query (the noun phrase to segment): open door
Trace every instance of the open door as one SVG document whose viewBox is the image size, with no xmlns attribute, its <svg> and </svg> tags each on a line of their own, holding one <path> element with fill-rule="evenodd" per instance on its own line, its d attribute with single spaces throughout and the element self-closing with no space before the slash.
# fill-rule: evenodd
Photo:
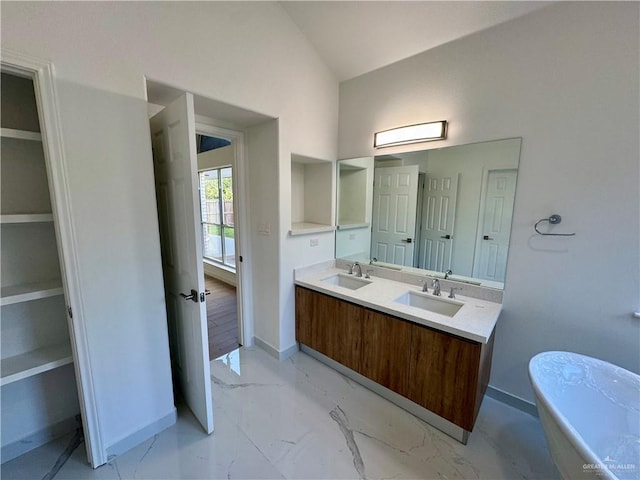
<svg viewBox="0 0 640 480">
<path fill-rule="evenodd" d="M 213 418 L 204 278 L 202 259 L 202 239 L 200 229 L 195 122 L 193 96 L 187 92 L 150 119 L 163 268 L 174 382 L 178 383 L 185 401 L 207 433 L 213 433 Z"/>
<path fill-rule="evenodd" d="M 416 215 L 419 169 L 417 165 L 409 166 L 375 168 L 374 194 L 373 207 L 371 255 L 379 261 L 407 266 L 413 266 L 414 255 Z"/>
</svg>

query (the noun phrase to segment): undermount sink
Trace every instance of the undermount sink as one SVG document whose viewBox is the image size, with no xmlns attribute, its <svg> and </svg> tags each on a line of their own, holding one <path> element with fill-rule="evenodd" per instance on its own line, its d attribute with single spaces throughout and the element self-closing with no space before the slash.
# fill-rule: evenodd
<svg viewBox="0 0 640 480">
<path fill-rule="evenodd" d="M 395 302 L 429 311 L 435 313 L 447 316 L 452 317 L 458 312 L 463 305 L 463 303 L 426 293 L 422 293 L 411 291 L 409 291 L 394 300 Z"/>
<path fill-rule="evenodd" d="M 367 280 L 363 278 L 355 277 L 345 274 L 336 274 L 329 277 L 322 279 L 322 283 L 323 282 L 353 290 L 356 290 L 367 285 L 371 283 L 371 280 Z"/>
</svg>

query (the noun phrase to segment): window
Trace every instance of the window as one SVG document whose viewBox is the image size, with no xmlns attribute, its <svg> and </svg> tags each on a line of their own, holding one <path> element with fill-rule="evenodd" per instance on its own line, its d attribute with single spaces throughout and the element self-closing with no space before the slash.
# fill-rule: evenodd
<svg viewBox="0 0 640 480">
<path fill-rule="evenodd" d="M 200 195 L 203 241 L 203 254 L 204 258 L 216 263 L 224 265 L 235 269 L 235 223 L 233 207 L 233 183 L 231 166 L 206 170 L 199 173 Z"/>
</svg>

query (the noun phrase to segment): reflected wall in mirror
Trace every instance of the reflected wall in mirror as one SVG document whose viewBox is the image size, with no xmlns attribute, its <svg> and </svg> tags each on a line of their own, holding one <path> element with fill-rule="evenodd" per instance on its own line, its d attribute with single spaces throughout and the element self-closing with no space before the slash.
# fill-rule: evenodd
<svg viewBox="0 0 640 480">
<path fill-rule="evenodd" d="M 521 143 L 520 137 L 444 148 L 338 161 L 338 229 L 336 233 L 336 257 L 356 261 L 376 263 L 402 269 L 423 269 L 440 276 L 451 269 L 450 278 L 503 289 L 504 283 Z"/>
</svg>

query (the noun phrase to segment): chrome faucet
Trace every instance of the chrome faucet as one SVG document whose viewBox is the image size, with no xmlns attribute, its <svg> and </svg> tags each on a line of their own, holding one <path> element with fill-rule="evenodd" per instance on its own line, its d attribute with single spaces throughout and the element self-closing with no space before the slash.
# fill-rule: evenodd
<svg viewBox="0 0 640 480">
<path fill-rule="evenodd" d="M 427 278 L 422 281 L 422 292 L 428 292 L 428 278 Z"/>
<path fill-rule="evenodd" d="M 448 296 L 448 298 L 453 299 L 455 299 L 455 291 L 457 290 L 461 290 L 464 288 L 460 287 L 451 287 L 450 292 L 450 293 Z"/>
<path fill-rule="evenodd" d="M 448 279 L 449 275 L 452 275 L 453 273 L 451 269 L 448 269 L 445 273 L 444 278 L 445 280 Z"/>
<path fill-rule="evenodd" d="M 438 279 L 433 279 L 432 284 L 433 291 L 433 295 L 438 296 L 442 295 L 441 294 L 441 290 L 440 283 Z"/>
<path fill-rule="evenodd" d="M 355 274 L 356 277 L 362 277 L 362 270 L 361 265 L 357 262 L 355 262 L 351 267 L 351 273 Z M 357 267 L 357 272 L 356 270 Z"/>
</svg>

